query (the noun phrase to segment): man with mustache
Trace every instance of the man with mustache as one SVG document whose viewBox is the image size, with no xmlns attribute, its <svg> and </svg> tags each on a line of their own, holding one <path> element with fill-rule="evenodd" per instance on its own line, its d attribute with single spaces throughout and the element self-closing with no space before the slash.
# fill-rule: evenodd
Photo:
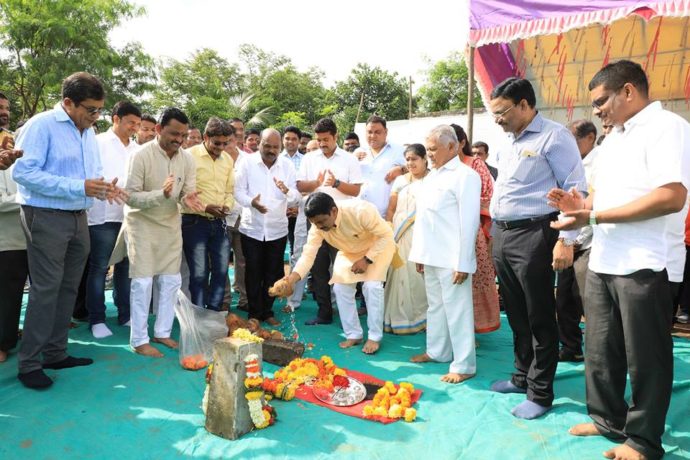
<svg viewBox="0 0 690 460">
<path fill-rule="evenodd" d="M 288 218 L 286 214 L 288 206 L 296 206 L 302 197 L 296 188 L 296 172 L 292 162 L 284 156 L 279 156 L 281 149 L 281 136 L 277 130 L 268 128 L 262 132 L 259 144 L 259 155 L 248 155 L 240 165 L 237 175 L 235 194 L 236 201 L 243 207 L 240 227 L 242 250 L 245 257 L 245 279 L 250 317 L 274 326 L 281 324 L 275 318 L 272 310 L 274 298 L 268 294 L 269 287 L 284 275 L 283 260 L 288 234 Z"/>
<path fill-rule="evenodd" d="M 93 205 L 93 199 L 121 200 L 127 195 L 116 186 L 117 178 L 105 182 L 93 125 L 99 118 L 105 102 L 105 91 L 99 79 L 85 72 L 78 72 L 67 77 L 62 83 L 62 99 L 53 109 L 34 116 L 24 125 L 17 147 L 26 153 L 14 166 L 12 177 L 17 183 L 17 202 L 21 204 L 21 218 L 26 239 L 28 260 L 31 272 L 31 283 L 22 339 L 18 357 L 19 379 L 26 387 L 33 389 L 47 388 L 54 382 L 44 373 L 44 369 L 62 369 L 93 364 L 92 359 L 72 357 L 67 354 L 69 324 L 79 285 L 90 249 L 90 245 L 86 210 Z"/>
<path fill-rule="evenodd" d="M 0 170 L 4 170 L 10 167 L 15 162 L 17 158 L 21 157 L 22 152 L 18 150 L 14 150 L 14 133 L 8 129 L 10 121 L 10 102 L 4 93 L 0 93 Z"/>
<path fill-rule="evenodd" d="M 130 263 L 131 290 L 130 299 L 131 331 L 130 344 L 136 353 L 151 357 L 163 357 L 162 353 L 151 345 L 148 333 L 148 316 L 155 276 L 155 288 L 158 292 L 158 304 L 153 341 L 173 349 L 177 348 L 177 343 L 171 336 L 177 291 L 181 286 L 180 268 L 182 251 L 181 218 L 178 203 L 196 212 L 202 212 L 204 207 L 196 191 L 196 170 L 194 160 L 181 146 L 187 133 L 189 121 L 187 116 L 176 107 L 164 110 L 155 129 L 157 136 L 156 140 L 148 143 L 133 155 L 130 162 L 126 190 L 130 193 L 125 212 L 125 225 L 124 238 Z"/>
<path fill-rule="evenodd" d="M 662 440 L 673 384 L 673 343 L 670 333 L 672 315 L 670 278 L 683 267 L 682 253 L 684 220 L 688 212 L 686 204 L 690 182 L 690 124 L 680 116 L 664 109 L 660 101 L 652 101 L 647 77 L 643 67 L 633 61 L 621 60 L 607 65 L 597 72 L 588 85 L 594 115 L 613 128 L 600 148 L 591 194 L 586 198 L 564 188 L 552 190 L 548 196 L 553 205 L 565 212 L 567 218 L 552 225 L 557 228 L 580 228 L 588 224 L 592 225 L 593 237 L 585 288 L 586 333 L 585 338 L 585 375 L 588 413 L 593 422 L 574 425 L 569 432 L 577 436 L 601 435 L 620 444 L 604 453 L 605 458 L 622 460 L 659 459 L 664 455 Z M 626 397 L 626 375 L 630 376 L 631 404 Z M 668 251 L 675 246 L 674 255 Z"/>
<path fill-rule="evenodd" d="M 549 205 L 545 195 L 554 187 L 569 190 L 573 187 L 583 193 L 587 192 L 584 171 L 575 139 L 565 127 L 543 117 L 536 109 L 536 95 L 528 79 L 508 78 L 493 89 L 489 106 L 495 120 L 508 134 L 507 142 L 498 148 L 497 155 L 499 174 L 495 186 L 490 208 L 492 219 L 493 257 L 509 322 L 514 334 L 515 370 L 511 379 L 495 382 L 490 389 L 500 393 L 526 393 L 528 399 L 512 409 L 512 414 L 518 418 L 529 419 L 539 417 L 551 409 L 553 398 L 553 381 L 558 361 L 558 330 L 555 315 L 554 278 L 553 270 L 563 270 L 572 264 L 574 235 L 559 234 L 549 226 L 550 221 L 555 220 L 558 214 Z"/>
<path fill-rule="evenodd" d="M 135 137 L 137 144 L 142 145 L 154 139 L 156 135 L 155 130 L 156 121 L 154 117 L 148 114 L 143 114 L 141 118 L 141 122 Z"/>
</svg>

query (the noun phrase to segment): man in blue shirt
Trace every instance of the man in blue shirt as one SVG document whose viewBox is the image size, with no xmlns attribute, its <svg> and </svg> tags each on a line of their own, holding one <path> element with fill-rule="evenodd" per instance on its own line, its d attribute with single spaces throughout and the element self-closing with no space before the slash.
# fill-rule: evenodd
<svg viewBox="0 0 690 460">
<path fill-rule="evenodd" d="M 25 154 L 15 165 L 13 176 L 18 185 L 17 201 L 21 204 L 21 218 L 27 242 L 27 250 L 32 282 L 30 288 L 22 341 L 18 356 L 19 371 L 18 378 L 26 386 L 33 389 L 46 388 L 53 383 L 42 369 L 61 369 L 92 364 L 92 359 L 71 357 L 67 353 L 68 331 L 78 287 L 90 249 L 86 210 L 93 204 L 93 199 L 121 200 L 122 190 L 115 186 L 117 179 L 107 182 L 103 180 L 101 163 L 93 126 L 104 108 L 105 92 L 99 79 L 85 72 L 78 72 L 66 78 L 62 86 L 62 99 L 53 109 L 34 116 L 22 129 L 17 145 Z"/>
<path fill-rule="evenodd" d="M 558 232 L 550 228 L 550 222 L 558 217 L 549 205 L 545 195 L 557 184 L 560 189 L 569 190 L 574 187 L 582 193 L 587 192 L 584 171 L 575 139 L 565 127 L 541 116 L 536 109 L 536 97 L 531 84 L 525 79 L 509 78 L 493 89 L 489 106 L 496 122 L 509 134 L 507 143 L 498 149 L 497 157 L 499 173 L 491 201 L 493 256 L 506 312 L 514 335 L 515 372 L 510 380 L 494 382 L 491 390 L 503 393 L 526 393 L 528 399 L 511 410 L 514 416 L 525 419 L 537 418 L 550 410 L 553 399 L 553 381 L 558 361 L 558 332 L 555 314 L 554 281 L 553 270 L 562 270 L 573 264 L 573 242 L 567 238 L 559 238 Z"/>
</svg>

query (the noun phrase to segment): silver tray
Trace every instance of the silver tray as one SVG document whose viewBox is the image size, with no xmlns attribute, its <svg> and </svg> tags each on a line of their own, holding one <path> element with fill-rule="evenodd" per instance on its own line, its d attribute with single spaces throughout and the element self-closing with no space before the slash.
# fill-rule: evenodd
<svg viewBox="0 0 690 460">
<path fill-rule="evenodd" d="M 364 386 L 360 381 L 348 376 L 349 384 L 348 388 L 336 387 L 335 391 L 327 394 L 317 391 L 312 388 L 312 392 L 316 398 L 325 403 L 330 405 L 343 407 L 357 404 L 364 400 L 366 396 L 366 390 Z"/>
</svg>

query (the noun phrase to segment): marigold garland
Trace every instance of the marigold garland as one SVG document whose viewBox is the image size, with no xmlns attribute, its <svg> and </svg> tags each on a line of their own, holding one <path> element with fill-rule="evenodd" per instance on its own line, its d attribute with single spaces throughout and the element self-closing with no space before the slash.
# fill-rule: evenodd
<svg viewBox="0 0 690 460">
<path fill-rule="evenodd" d="M 262 385 L 264 380 L 262 376 L 259 358 L 257 354 L 250 354 L 245 357 L 244 361 L 246 369 L 246 377 L 244 381 L 244 385 L 246 389 L 245 397 L 248 402 L 250 416 L 254 425 L 258 429 L 262 429 L 274 424 L 277 417 L 277 413 L 273 407 L 265 403 L 264 392 Z"/>
<path fill-rule="evenodd" d="M 397 388 L 391 381 L 387 381 L 377 392 L 372 402 L 363 407 L 363 414 L 365 418 L 387 417 L 388 418 L 398 419 L 402 418 L 407 422 L 411 422 L 415 420 L 416 416 L 416 410 L 411 407 L 412 403 L 411 401 L 414 390 L 414 385 L 403 381 Z"/>
</svg>

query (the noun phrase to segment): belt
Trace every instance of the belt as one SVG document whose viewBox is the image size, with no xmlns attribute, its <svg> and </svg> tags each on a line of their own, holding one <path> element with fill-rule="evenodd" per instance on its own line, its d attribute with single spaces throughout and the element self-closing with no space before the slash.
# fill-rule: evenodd
<svg viewBox="0 0 690 460">
<path fill-rule="evenodd" d="M 516 220 L 507 221 L 497 220 L 492 221 L 499 227 L 506 230 L 527 227 L 536 223 L 547 221 L 552 221 L 557 220 L 559 213 L 555 212 L 550 214 L 549 214 L 531 218 Z"/>
<path fill-rule="evenodd" d="M 39 207 L 28 205 L 23 205 L 29 207 L 30 207 L 36 210 L 43 211 L 58 213 L 66 213 L 70 214 L 79 215 L 86 213 L 86 209 L 72 210 L 67 210 L 51 208 Z"/>
<path fill-rule="evenodd" d="M 206 215 L 187 213 L 183 213 L 182 216 L 190 218 L 193 217 L 198 218 L 202 218 L 211 221 L 221 220 L 225 220 L 225 217 L 206 216 Z"/>
</svg>

